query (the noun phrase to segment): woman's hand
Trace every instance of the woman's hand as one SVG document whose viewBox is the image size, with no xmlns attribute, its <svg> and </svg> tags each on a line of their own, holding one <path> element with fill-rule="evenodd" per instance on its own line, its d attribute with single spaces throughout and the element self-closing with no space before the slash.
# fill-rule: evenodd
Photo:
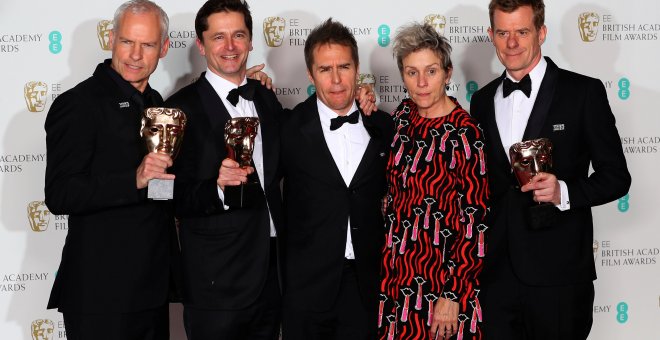
<svg viewBox="0 0 660 340">
<path fill-rule="evenodd" d="M 436 334 L 434 339 L 447 339 L 457 333 L 458 329 L 458 321 L 459 303 L 443 298 L 439 298 L 434 306 L 433 317 L 431 328 L 431 334 Z"/>
</svg>

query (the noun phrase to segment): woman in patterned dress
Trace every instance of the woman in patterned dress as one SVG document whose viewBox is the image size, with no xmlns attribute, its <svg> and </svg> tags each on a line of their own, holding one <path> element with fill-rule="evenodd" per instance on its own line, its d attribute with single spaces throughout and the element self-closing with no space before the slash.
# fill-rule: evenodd
<svg viewBox="0 0 660 340">
<path fill-rule="evenodd" d="M 393 49 L 402 78 L 409 95 L 392 114 L 397 131 L 393 141 L 388 164 L 388 191 L 385 201 L 385 239 L 381 268 L 382 275 L 378 322 L 380 339 L 481 339 L 481 311 L 478 298 L 478 278 L 485 253 L 484 232 L 487 228 L 484 221 L 487 210 L 487 180 L 483 146 L 483 134 L 475 120 L 451 97 L 445 92 L 452 73 L 449 43 L 429 25 L 412 24 L 401 29 L 394 40 Z"/>
</svg>

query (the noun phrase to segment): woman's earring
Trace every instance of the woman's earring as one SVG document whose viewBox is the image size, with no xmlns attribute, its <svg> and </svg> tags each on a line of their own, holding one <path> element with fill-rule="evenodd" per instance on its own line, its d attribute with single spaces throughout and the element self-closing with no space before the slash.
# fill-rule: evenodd
<svg viewBox="0 0 660 340">
<path fill-rule="evenodd" d="M 404 88 L 403 90 L 404 94 L 404 98 L 409 98 L 408 92 L 407 88 Z"/>
</svg>

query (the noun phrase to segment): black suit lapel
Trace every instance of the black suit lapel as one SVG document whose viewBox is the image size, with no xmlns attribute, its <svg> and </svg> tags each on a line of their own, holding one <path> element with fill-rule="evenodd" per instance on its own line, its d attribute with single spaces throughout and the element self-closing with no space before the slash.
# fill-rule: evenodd
<svg viewBox="0 0 660 340">
<path fill-rule="evenodd" d="M 338 185 L 346 186 L 342 176 L 327 145 L 321 125 L 318 109 L 316 96 L 313 95 L 305 101 L 305 107 L 303 119 L 301 123 L 301 133 L 306 140 L 300 143 L 309 143 L 307 149 L 311 149 L 314 154 L 318 155 L 316 158 L 313 154 L 307 155 L 301 154 L 300 157 L 309 157 L 317 160 L 320 162 L 313 162 L 309 159 L 308 162 L 321 172 L 327 174 L 326 176 L 321 176 L 334 182 Z"/>
<path fill-rule="evenodd" d="M 351 181 L 349 187 L 358 186 L 361 179 L 366 178 L 370 173 L 370 166 L 375 160 L 379 158 L 381 151 L 379 147 L 382 143 L 382 139 L 384 137 L 379 129 L 373 125 L 372 121 L 360 111 L 362 118 L 363 124 L 370 136 L 370 139 L 361 160 Z"/>
<path fill-rule="evenodd" d="M 540 86 L 538 95 L 537 96 L 524 133 L 523 140 L 527 140 L 539 138 L 541 130 L 547 118 L 554 94 L 559 70 L 556 64 L 546 57 L 547 65 L 546 71 Z"/>
<path fill-rule="evenodd" d="M 488 100 L 486 107 L 487 111 L 484 117 L 486 121 L 484 123 L 487 129 L 486 133 L 490 140 L 490 145 L 486 146 L 492 150 L 490 154 L 496 155 L 493 161 L 502 164 L 509 165 L 509 158 L 507 152 L 504 148 L 501 138 L 496 119 L 495 110 L 495 103 L 494 98 L 497 92 L 497 89 L 506 75 L 504 72 L 493 84 L 492 88 L 489 91 L 484 97 Z"/>
<path fill-rule="evenodd" d="M 202 73 L 197 82 L 198 86 L 197 89 L 201 99 L 203 109 L 209 120 L 211 128 L 213 132 L 212 134 L 215 138 L 216 151 L 219 159 L 221 161 L 226 157 L 226 153 L 224 137 L 224 127 L 227 121 L 231 118 L 221 99 L 217 94 L 209 82 L 205 79 L 205 73 Z"/>
<path fill-rule="evenodd" d="M 279 157 L 279 146 L 277 137 L 278 129 L 279 128 L 274 120 L 276 114 L 280 114 L 280 112 L 266 112 L 272 107 L 266 104 L 266 99 L 263 95 L 260 88 L 261 84 L 256 84 L 255 95 L 253 102 L 260 121 L 260 127 L 262 139 L 264 170 L 264 186 L 267 187 L 275 177 L 277 165 Z M 248 82 L 257 81 L 248 79 Z"/>
</svg>

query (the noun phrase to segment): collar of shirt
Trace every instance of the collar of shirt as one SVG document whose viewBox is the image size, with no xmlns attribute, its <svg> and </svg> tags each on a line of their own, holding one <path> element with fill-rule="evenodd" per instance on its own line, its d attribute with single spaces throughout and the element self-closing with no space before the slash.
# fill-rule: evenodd
<svg viewBox="0 0 660 340">
<path fill-rule="evenodd" d="M 531 81 L 531 91 L 529 101 L 534 102 L 537 95 L 547 67 L 547 62 L 543 56 L 537 64 L 529 73 Z M 520 97 L 527 98 L 522 92 L 516 91 L 510 96 L 504 99 L 512 100 L 515 97 Z M 502 89 L 503 85 L 499 84 L 496 95 L 502 97 Z M 506 71 L 506 77 L 515 82 L 519 82 L 510 75 L 508 71 Z"/>
<path fill-rule="evenodd" d="M 143 92 L 138 91 L 135 87 L 125 80 L 122 77 L 118 72 L 111 67 L 111 59 L 106 59 L 102 64 L 102 68 L 117 85 L 122 93 L 128 98 L 137 99 L 133 96 L 139 96 L 141 102 L 137 103 L 140 111 L 147 107 L 151 107 L 161 105 L 156 98 L 154 91 L 148 83 Z"/>
<path fill-rule="evenodd" d="M 221 98 L 226 105 L 232 106 L 226 98 L 230 91 L 239 87 L 247 83 L 247 79 L 244 77 L 241 83 L 237 85 L 230 81 L 225 79 L 218 75 L 213 73 L 208 67 L 205 73 L 205 77 L 209 82 L 216 92 Z M 244 101 L 246 100 L 239 96 L 239 103 L 242 99 Z"/>
<path fill-rule="evenodd" d="M 319 99 L 317 99 L 317 105 L 322 126 L 325 131 L 330 131 L 331 119 L 338 117 L 339 115 L 330 108 Z M 347 114 L 351 114 L 353 112 L 358 109 L 356 104 L 357 103 L 353 102 L 351 107 Z M 354 124 L 344 124 L 338 130 L 332 131 L 333 133 L 341 130 L 345 127 L 349 125 L 353 125 Z M 362 118 L 360 115 L 358 122 L 359 123 L 355 125 L 362 125 Z"/>
<path fill-rule="evenodd" d="M 503 84 L 499 85 L 494 98 L 496 121 L 505 153 L 508 155 L 510 146 L 513 144 L 522 140 L 527 123 L 530 116 L 544 76 L 547 66 L 547 61 L 542 57 L 538 64 L 529 73 L 531 80 L 531 91 L 529 99 L 522 91 L 515 91 L 507 97 L 503 99 Z M 513 81 L 507 71 L 506 76 Z"/>
</svg>

